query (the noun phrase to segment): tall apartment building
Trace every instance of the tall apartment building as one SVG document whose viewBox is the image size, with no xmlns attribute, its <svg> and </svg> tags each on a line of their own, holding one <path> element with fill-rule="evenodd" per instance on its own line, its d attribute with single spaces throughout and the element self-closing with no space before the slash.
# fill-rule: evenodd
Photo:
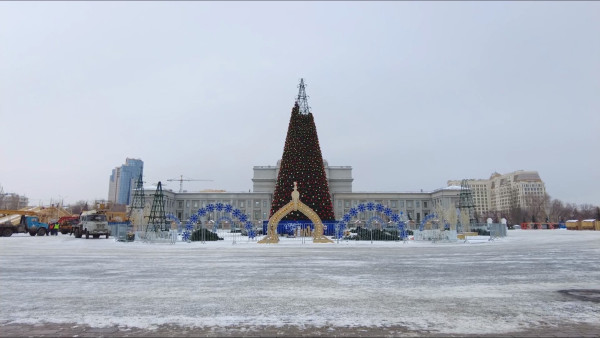
<svg viewBox="0 0 600 338">
<path fill-rule="evenodd" d="M 109 184 L 108 201 L 117 204 L 129 204 L 131 200 L 131 192 L 140 174 L 143 174 L 143 161 L 139 159 L 126 158 L 125 164 L 112 170 L 112 173 L 110 177 Z"/>
<path fill-rule="evenodd" d="M 544 197 L 546 193 L 544 183 L 541 179 L 537 171 L 528 171 L 520 170 L 503 175 L 495 172 L 491 175 L 489 179 L 470 179 L 466 181 L 471 190 L 476 211 L 480 214 L 492 211 L 508 212 L 512 205 L 522 208 L 528 208 L 534 201 Z M 447 185 L 452 186 L 461 185 L 461 180 L 449 180 Z"/>
</svg>

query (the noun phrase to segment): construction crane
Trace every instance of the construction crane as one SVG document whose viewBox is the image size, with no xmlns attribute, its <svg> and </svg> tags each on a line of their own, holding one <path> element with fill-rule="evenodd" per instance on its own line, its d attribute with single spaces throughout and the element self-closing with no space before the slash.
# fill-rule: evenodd
<svg viewBox="0 0 600 338">
<path fill-rule="evenodd" d="M 183 191 L 183 182 L 186 181 L 208 181 L 212 182 L 214 180 L 196 179 L 184 179 L 182 174 L 181 174 L 179 179 L 167 179 L 167 181 L 179 181 L 180 183 L 180 188 L 179 193 L 182 193 Z"/>
</svg>

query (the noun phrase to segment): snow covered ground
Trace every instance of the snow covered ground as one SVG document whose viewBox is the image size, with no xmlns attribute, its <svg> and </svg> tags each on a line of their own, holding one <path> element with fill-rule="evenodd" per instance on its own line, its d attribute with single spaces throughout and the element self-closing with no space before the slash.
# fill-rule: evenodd
<svg viewBox="0 0 600 338">
<path fill-rule="evenodd" d="M 600 326 L 600 303 L 576 299 L 557 291 L 567 289 L 600 289 L 600 232 L 555 230 L 508 231 L 508 237 L 489 242 L 484 238 L 470 243 L 392 242 L 343 242 L 331 244 L 316 244 L 284 239 L 277 245 L 258 244 L 240 236 L 236 244 L 226 241 L 199 243 L 154 244 L 117 242 L 112 239 L 76 239 L 67 235 L 36 237 L 21 234 L 0 238 L 0 326 L 12 323 L 75 323 L 101 327 L 114 325 L 147 328 L 169 323 L 190 327 L 279 325 L 345 327 L 402 325 L 411 329 L 453 334 L 514 332 L 541 325 L 584 323 Z"/>
</svg>

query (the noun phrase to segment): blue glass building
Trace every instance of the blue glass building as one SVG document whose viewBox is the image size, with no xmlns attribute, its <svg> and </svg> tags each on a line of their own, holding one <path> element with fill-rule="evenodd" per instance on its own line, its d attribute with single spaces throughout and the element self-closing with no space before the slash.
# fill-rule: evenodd
<svg viewBox="0 0 600 338">
<path fill-rule="evenodd" d="M 124 204 L 128 205 L 130 203 L 132 196 L 132 189 L 135 185 L 135 183 L 141 173 L 143 176 L 143 160 L 137 159 L 127 158 L 125 164 L 112 170 L 109 183 L 109 192 L 108 201 L 117 204 Z"/>
</svg>

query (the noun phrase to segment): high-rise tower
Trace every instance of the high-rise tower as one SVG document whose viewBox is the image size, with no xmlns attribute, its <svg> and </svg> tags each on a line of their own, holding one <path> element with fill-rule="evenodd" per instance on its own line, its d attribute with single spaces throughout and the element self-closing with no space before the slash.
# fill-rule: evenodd
<svg viewBox="0 0 600 338">
<path fill-rule="evenodd" d="M 143 174 L 143 161 L 140 159 L 127 158 L 125 164 L 119 167 L 116 167 L 112 172 L 109 183 L 109 188 L 108 201 L 117 204 L 124 204 L 129 205 L 131 201 L 133 187 L 138 176 Z"/>
</svg>

